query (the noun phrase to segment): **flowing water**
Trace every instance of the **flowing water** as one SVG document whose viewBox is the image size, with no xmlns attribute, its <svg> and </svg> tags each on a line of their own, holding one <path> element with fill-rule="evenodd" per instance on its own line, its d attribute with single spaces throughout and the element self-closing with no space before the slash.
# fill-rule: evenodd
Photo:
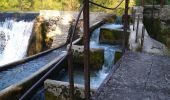
<svg viewBox="0 0 170 100">
<path fill-rule="evenodd" d="M 114 59 L 115 51 L 120 51 L 122 49 L 120 45 L 112 45 L 104 44 L 100 44 L 99 41 L 100 28 L 118 29 L 119 29 L 123 27 L 122 25 L 114 24 L 106 24 L 102 26 L 93 31 L 92 34 L 90 41 L 90 48 L 103 48 L 104 50 L 104 61 L 105 59 L 103 66 L 101 70 L 96 71 L 92 71 L 90 77 L 90 83 L 91 87 L 98 88 L 103 81 L 106 77 L 108 74 L 110 69 L 113 68 L 114 64 Z M 74 82 L 78 84 L 84 84 L 84 81 L 83 70 L 79 70 L 81 69 L 77 70 L 74 70 Z M 31 100 L 45 100 L 45 94 L 44 96 L 45 91 L 43 87 L 41 87 L 33 97 Z M 64 72 L 60 75 L 53 78 L 56 80 L 68 82 L 69 81 L 67 72 L 66 71 L 62 71 Z"/>
<path fill-rule="evenodd" d="M 91 72 L 90 81 L 90 83 L 92 87 L 97 87 L 95 88 L 99 87 L 99 86 L 106 77 L 108 74 L 110 69 L 113 67 L 114 63 L 114 59 L 115 51 L 119 51 L 121 50 L 121 46 L 119 45 L 112 45 L 104 44 L 100 44 L 99 41 L 100 28 L 118 29 L 122 28 L 122 25 L 112 24 L 106 24 L 97 29 L 93 32 L 90 40 L 90 48 L 100 48 L 104 49 L 104 63 L 102 69 L 98 71 L 95 71 Z M 84 84 L 84 80 L 83 71 L 77 70 L 75 70 L 74 73 L 74 79 L 76 83 L 80 84 Z M 63 81 L 67 81 L 68 83 L 68 75 L 66 75 L 60 80 Z"/>
<path fill-rule="evenodd" d="M 32 30 L 33 24 L 33 22 L 29 22 L 21 21 L 17 22 L 13 20 L 6 20 L 5 22 L 1 22 L 0 25 L 0 39 L 1 37 L 0 41 L 0 63 L 1 65 L 7 63 L 20 59 L 25 56 L 29 38 Z M 60 50 L 56 50 L 48 54 L 27 63 L 22 64 L 8 70 L 0 72 L 0 82 L 0 90 L 1 90 L 24 79 L 26 77 L 30 75 L 39 69 L 50 61 L 58 55 L 62 53 L 61 52 L 65 50 L 66 49 L 62 49 Z M 99 44 L 99 36 L 100 28 L 97 28 L 92 34 L 90 42 L 90 47 L 93 48 L 102 48 L 106 51 L 104 51 L 105 55 L 105 59 L 102 70 L 96 71 L 91 72 L 91 86 L 96 87 L 98 87 L 105 78 L 109 72 L 109 70 L 113 67 L 114 63 L 114 54 L 116 50 L 120 50 L 122 46 L 117 45 Z M 76 70 L 74 74 L 74 78 L 76 83 L 82 84 L 84 83 L 83 72 L 84 71 Z M 106 24 L 100 27 L 117 29 L 122 27 L 122 25 L 108 24 Z M 68 76 L 66 75 L 62 75 L 59 79 L 62 81 L 68 81 Z M 44 93 L 40 93 L 41 95 Z"/>
<path fill-rule="evenodd" d="M 1 66 L 8 63 L 13 62 L 17 60 L 22 59 L 26 54 L 29 39 L 32 32 L 33 25 L 34 21 L 31 21 L 27 22 L 23 20 L 24 21 L 16 21 L 11 19 L 7 19 L 3 22 L 0 22 L 0 66 Z"/>
<path fill-rule="evenodd" d="M 100 44 L 99 41 L 100 28 L 118 29 L 119 29 L 123 27 L 122 25 L 112 24 L 106 24 L 98 28 L 94 31 L 93 30 L 92 35 L 90 41 L 90 48 L 103 48 L 104 50 L 104 61 L 105 59 L 103 66 L 101 70 L 97 71 L 92 71 L 90 77 L 90 85 L 95 88 L 99 87 L 100 83 L 101 84 L 108 74 L 110 69 L 113 67 L 114 63 L 114 59 L 115 51 L 119 51 L 121 50 L 121 46 L 119 45 L 112 45 L 104 44 Z M 84 84 L 84 81 L 83 70 L 79 70 L 81 69 L 77 70 L 74 70 L 74 79 L 75 83 L 80 84 Z M 41 87 L 33 97 L 31 100 L 45 100 L 45 94 L 44 96 L 45 91 L 43 87 Z M 55 80 L 63 81 L 68 82 L 69 80 L 68 81 L 68 76 L 67 74 L 68 72 L 64 70 L 61 75 L 57 76 L 54 77 Z"/>
</svg>

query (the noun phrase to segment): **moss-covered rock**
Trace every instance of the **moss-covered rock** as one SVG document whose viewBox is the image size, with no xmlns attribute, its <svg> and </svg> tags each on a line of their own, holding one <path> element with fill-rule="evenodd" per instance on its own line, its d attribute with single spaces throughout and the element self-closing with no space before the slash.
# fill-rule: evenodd
<svg viewBox="0 0 170 100">
<path fill-rule="evenodd" d="M 161 23 L 160 18 L 154 18 L 144 17 L 143 20 L 143 22 L 148 33 L 152 38 L 157 39 L 158 39 L 161 34 L 160 35 L 161 31 Z"/>
<path fill-rule="evenodd" d="M 160 42 L 164 44 L 170 49 L 170 45 L 169 47 L 170 41 L 170 16 L 169 18 L 170 9 L 169 11 L 170 6 L 166 6 L 168 5 L 164 6 L 163 8 L 157 7 L 153 8 L 152 6 L 145 6 L 144 10 L 143 14 L 144 12 L 143 22 L 148 33 L 151 37 Z M 158 14 L 159 12 L 160 14 L 160 15 Z"/>
<path fill-rule="evenodd" d="M 98 49 L 90 48 L 90 68 L 96 70 L 101 69 L 103 65 L 104 61 L 104 50 L 102 49 Z M 80 68 L 80 66 L 83 67 L 83 62 L 84 64 L 83 60 L 84 62 L 84 48 L 83 46 L 73 45 L 73 60 L 74 66 Z"/>
<path fill-rule="evenodd" d="M 101 43 L 108 44 L 121 44 L 123 40 L 123 32 L 124 34 L 123 30 L 112 29 L 102 28 L 100 30 L 99 42 Z M 127 47 L 129 39 L 129 34 L 131 33 L 127 32 L 125 36 L 126 36 L 126 41 L 125 39 L 126 45 Z"/>
<path fill-rule="evenodd" d="M 34 25 L 32 34 L 30 39 L 28 48 L 27 52 L 27 56 L 30 56 L 43 51 L 49 48 L 50 48 L 50 47 L 52 43 L 52 39 L 48 38 L 47 36 L 48 24 L 47 24 L 42 16 L 38 16 L 40 17 L 37 17 L 35 22 Z"/>
<path fill-rule="evenodd" d="M 114 63 L 118 63 L 117 62 L 122 56 L 122 52 L 120 51 L 115 51 L 115 54 Z"/>
<path fill-rule="evenodd" d="M 101 69 L 103 65 L 104 61 L 104 50 L 102 49 L 97 49 L 91 48 L 90 51 L 90 66 L 94 69 Z"/>
<path fill-rule="evenodd" d="M 108 17 L 104 19 L 106 23 L 115 23 L 117 16 L 115 15 L 112 15 L 108 16 Z"/>
</svg>

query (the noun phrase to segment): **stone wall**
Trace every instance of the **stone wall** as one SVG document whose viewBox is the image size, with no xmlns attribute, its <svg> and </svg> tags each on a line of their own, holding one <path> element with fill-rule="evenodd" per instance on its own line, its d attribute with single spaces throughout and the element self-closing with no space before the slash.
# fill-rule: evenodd
<svg viewBox="0 0 170 100">
<path fill-rule="evenodd" d="M 102 28 L 100 29 L 99 42 L 102 43 L 106 44 L 104 43 L 109 44 L 121 44 L 123 39 L 123 33 L 124 33 L 122 29 L 112 29 Z M 125 38 L 126 46 L 128 46 L 129 38 L 130 33 L 128 31 L 126 34 L 126 40 Z"/>
<path fill-rule="evenodd" d="M 169 18 L 170 14 L 170 7 L 169 5 L 165 5 L 162 9 L 160 6 L 155 6 L 154 8 L 151 6 L 145 6 L 144 10 L 143 14 L 144 12 L 143 22 L 145 26 L 146 29 L 151 37 L 163 43 L 164 44 L 170 49 L 170 16 Z M 152 13 L 152 9 L 154 9 L 153 11 L 153 15 Z"/>
<path fill-rule="evenodd" d="M 69 43 L 70 39 L 75 23 L 76 17 L 77 19 L 78 12 L 68 11 L 63 11 L 47 10 L 43 10 L 39 12 L 41 13 L 40 14 L 35 23 L 34 26 L 33 34 L 31 38 L 29 47 L 27 55 L 29 56 L 37 53 L 41 52 L 50 48 L 55 48 L 65 44 L 65 43 Z M 113 21 L 115 16 L 112 16 L 111 14 L 96 12 L 92 13 L 90 13 L 90 26 L 93 26 L 94 24 L 104 20 L 109 17 L 108 22 Z M 78 24 L 78 25 L 76 29 L 76 33 L 74 38 L 72 39 L 74 40 L 83 36 L 83 28 L 82 15 L 81 17 Z"/>
<path fill-rule="evenodd" d="M 51 45 L 49 43 L 53 40 L 51 40 L 47 37 L 48 25 L 44 18 L 41 16 L 40 16 L 36 18 L 33 29 L 31 37 L 29 41 L 29 44 L 27 52 L 27 56 L 30 56 L 36 54 L 45 50 L 49 48 Z"/>
</svg>

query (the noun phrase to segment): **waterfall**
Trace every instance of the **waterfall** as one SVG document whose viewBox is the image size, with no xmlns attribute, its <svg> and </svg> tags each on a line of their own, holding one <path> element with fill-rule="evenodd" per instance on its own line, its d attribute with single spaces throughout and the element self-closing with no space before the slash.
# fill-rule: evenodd
<svg viewBox="0 0 170 100">
<path fill-rule="evenodd" d="M 8 19 L 7 18 L 4 22 L 0 22 L 0 66 L 18 60 L 22 59 L 26 54 L 27 49 L 28 45 L 28 42 L 32 32 L 33 24 L 34 21 L 27 22 L 23 20 L 18 22 L 14 20 Z"/>
</svg>

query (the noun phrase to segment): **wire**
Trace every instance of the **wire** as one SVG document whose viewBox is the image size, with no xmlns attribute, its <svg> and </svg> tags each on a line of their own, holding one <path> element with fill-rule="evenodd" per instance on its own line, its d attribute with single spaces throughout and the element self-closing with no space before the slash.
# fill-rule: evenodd
<svg viewBox="0 0 170 100">
<path fill-rule="evenodd" d="M 124 0 L 122 0 L 116 7 L 112 8 L 106 7 L 99 4 L 95 3 L 91 1 L 88 2 L 96 6 L 107 9 L 111 10 L 115 10 L 122 4 Z"/>
</svg>

